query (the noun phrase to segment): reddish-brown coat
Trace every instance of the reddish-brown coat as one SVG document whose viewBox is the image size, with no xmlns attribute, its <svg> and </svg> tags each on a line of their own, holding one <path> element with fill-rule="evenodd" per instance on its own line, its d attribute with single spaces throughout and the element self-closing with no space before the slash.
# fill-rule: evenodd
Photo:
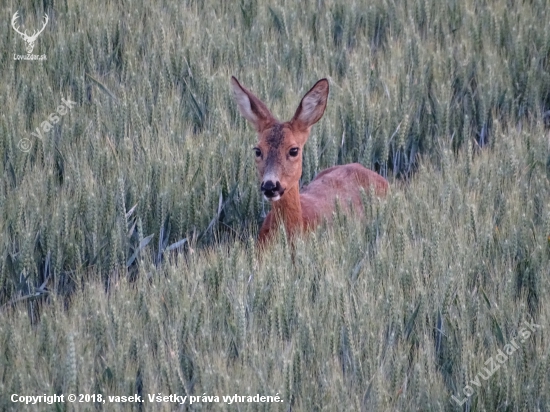
<svg viewBox="0 0 550 412">
<path fill-rule="evenodd" d="M 386 195 L 389 189 L 388 181 L 378 174 L 357 163 L 331 167 L 322 171 L 306 186 L 302 190 L 296 199 L 297 185 L 292 191 L 287 193 L 278 201 L 273 203 L 273 207 L 266 217 L 261 227 L 258 242 L 263 245 L 274 234 L 274 230 L 277 226 L 275 216 L 281 216 L 284 223 L 287 234 L 292 235 L 298 230 L 305 231 L 312 229 L 325 219 L 331 221 L 337 199 L 338 199 L 343 210 L 349 211 L 348 206 L 350 202 L 356 213 L 361 214 L 362 210 L 361 187 L 367 192 L 373 187 L 375 194 L 382 197 Z"/>
</svg>

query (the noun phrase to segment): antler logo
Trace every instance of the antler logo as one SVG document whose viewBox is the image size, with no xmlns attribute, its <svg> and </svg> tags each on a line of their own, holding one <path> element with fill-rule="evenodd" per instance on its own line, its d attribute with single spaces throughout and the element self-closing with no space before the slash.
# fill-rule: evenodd
<svg viewBox="0 0 550 412">
<path fill-rule="evenodd" d="M 48 16 L 49 15 L 45 14 L 43 27 L 37 33 L 36 31 L 30 36 L 26 34 L 26 29 L 24 33 L 19 30 L 19 26 L 16 26 L 16 22 L 19 17 L 18 11 L 13 15 L 12 22 L 12 26 L 15 31 L 22 36 L 24 41 L 27 43 L 26 50 L 28 54 L 31 54 L 34 48 L 34 44 L 38 36 L 45 28 L 49 20 Z"/>
</svg>

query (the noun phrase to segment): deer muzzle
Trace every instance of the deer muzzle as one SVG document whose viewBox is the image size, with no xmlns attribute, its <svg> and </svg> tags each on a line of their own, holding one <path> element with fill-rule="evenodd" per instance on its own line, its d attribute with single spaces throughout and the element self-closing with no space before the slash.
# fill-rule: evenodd
<svg viewBox="0 0 550 412">
<path fill-rule="evenodd" d="M 273 182 L 273 180 L 264 180 L 261 185 L 261 189 L 264 196 L 268 201 L 276 201 L 280 199 L 284 192 L 284 188 L 281 185 L 279 181 Z"/>
</svg>

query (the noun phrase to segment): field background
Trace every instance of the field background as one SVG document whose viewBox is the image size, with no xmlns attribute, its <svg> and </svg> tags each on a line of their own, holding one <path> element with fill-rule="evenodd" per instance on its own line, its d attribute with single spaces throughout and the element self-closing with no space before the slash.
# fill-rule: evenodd
<svg viewBox="0 0 550 412">
<path fill-rule="evenodd" d="M 111 395 L 280 395 L 284 402 L 277 404 L 111 404 L 39 405 L 28 410 L 161 410 L 426 411 L 550 411 L 550 301 L 550 146 L 550 6 L 547 1 L 484 1 L 392 0 L 295 2 L 287 1 L 122 1 L 5 1 L 2 6 L 0 81 L 0 410 L 21 410 L 8 399 L 12 393 L 28 395 L 81 393 Z M 326 114 L 313 130 L 304 152 L 304 184 L 328 166 L 357 161 L 389 178 L 392 193 L 383 201 L 365 195 L 365 222 L 337 214 L 335 224 L 297 242 L 293 260 L 284 237 L 259 261 L 253 240 L 269 206 L 262 202 L 253 163 L 254 131 L 238 113 L 228 85 L 231 74 L 256 93 L 281 120 L 289 119 L 306 91 L 321 77 L 329 78 L 331 90 Z M 525 320 L 541 325 L 492 376 L 476 387 L 471 382 L 489 359 L 516 337 Z M 29 33 L 38 28 L 45 11 L 51 19 L 32 53 L 48 55 L 46 61 L 14 61 L 12 54 L 25 54 L 25 44 L 8 23 L 17 9 Z M 77 103 L 41 140 L 31 135 L 64 98 Z M 474 392 L 461 407 L 450 396 L 464 399 L 468 383 Z"/>
</svg>

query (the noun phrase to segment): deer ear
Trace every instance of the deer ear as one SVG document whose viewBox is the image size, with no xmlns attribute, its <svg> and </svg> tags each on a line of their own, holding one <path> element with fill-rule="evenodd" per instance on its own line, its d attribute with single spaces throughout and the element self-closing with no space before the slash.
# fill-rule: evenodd
<svg viewBox="0 0 550 412">
<path fill-rule="evenodd" d="M 246 119 L 252 123 L 258 132 L 264 130 L 267 126 L 275 121 L 275 119 L 264 103 L 248 90 L 240 84 L 236 78 L 233 75 L 231 79 L 231 84 L 236 102 L 240 112 Z"/>
<path fill-rule="evenodd" d="M 293 126 L 300 130 L 305 131 L 318 121 L 323 115 L 326 107 L 329 90 L 329 84 L 327 79 L 321 79 L 306 93 L 297 109 L 295 114 L 291 122 Z"/>
</svg>

